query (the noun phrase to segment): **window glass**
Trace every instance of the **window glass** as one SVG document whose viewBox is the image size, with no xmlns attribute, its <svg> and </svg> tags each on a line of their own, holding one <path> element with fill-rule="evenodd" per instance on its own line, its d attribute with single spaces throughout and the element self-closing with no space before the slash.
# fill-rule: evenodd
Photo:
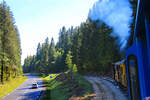
<svg viewBox="0 0 150 100">
<path fill-rule="evenodd" d="M 138 76 L 137 65 L 137 61 L 135 56 L 130 56 L 128 60 L 128 65 L 129 69 L 128 67 L 129 71 L 129 75 L 130 87 L 131 96 L 132 100 L 141 100 L 140 97 L 140 92 L 139 85 Z"/>
</svg>

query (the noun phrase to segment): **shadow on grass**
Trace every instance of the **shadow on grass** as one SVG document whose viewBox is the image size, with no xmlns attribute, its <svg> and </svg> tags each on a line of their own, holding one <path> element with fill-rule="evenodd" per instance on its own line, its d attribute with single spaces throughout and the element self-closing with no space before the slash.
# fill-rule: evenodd
<svg viewBox="0 0 150 100">
<path fill-rule="evenodd" d="M 44 85 L 45 85 L 47 90 L 46 91 L 45 95 L 43 96 L 42 100 L 67 100 L 71 97 L 83 97 L 83 96 L 92 92 L 92 87 L 88 81 L 81 76 L 79 75 L 74 75 L 71 77 L 70 75 L 66 74 L 62 74 L 58 76 L 54 79 L 50 81 L 51 80 L 46 80 L 44 81 Z"/>
</svg>

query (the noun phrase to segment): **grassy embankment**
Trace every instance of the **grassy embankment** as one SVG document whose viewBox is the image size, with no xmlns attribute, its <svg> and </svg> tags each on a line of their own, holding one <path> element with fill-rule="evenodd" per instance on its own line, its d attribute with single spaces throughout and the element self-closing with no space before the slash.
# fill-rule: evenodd
<svg viewBox="0 0 150 100">
<path fill-rule="evenodd" d="M 67 73 L 61 73 L 59 74 L 52 74 L 46 77 L 43 77 L 43 79 L 45 83 L 46 87 L 46 91 L 42 99 L 43 100 L 75 100 L 80 98 L 80 100 L 89 100 L 89 98 L 93 98 L 95 95 L 94 93 L 93 95 L 93 90 L 91 84 L 85 79 L 80 75 L 78 74 L 73 74 L 72 78 L 71 75 Z M 52 78 L 49 77 L 52 76 Z"/>
<path fill-rule="evenodd" d="M 0 85 L 0 98 L 1 98 L 9 93 L 15 89 L 24 82 L 27 78 L 26 76 L 20 76 L 20 77 L 13 79 L 9 80 L 11 81 L 5 82 L 6 83 L 2 85 L 1 83 Z"/>
</svg>

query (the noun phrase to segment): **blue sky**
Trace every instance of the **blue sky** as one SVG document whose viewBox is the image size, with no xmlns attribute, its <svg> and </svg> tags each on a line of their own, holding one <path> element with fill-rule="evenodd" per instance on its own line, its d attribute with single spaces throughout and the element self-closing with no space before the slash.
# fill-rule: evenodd
<svg viewBox="0 0 150 100">
<path fill-rule="evenodd" d="M 71 26 L 75 26 L 73 27 L 80 25 L 80 23 L 85 21 L 87 18 L 89 10 L 97 0 L 6 0 L 7 3 L 10 7 L 11 11 L 12 11 L 17 25 L 19 30 L 21 39 L 22 55 L 22 64 L 24 59 L 25 58 L 29 55 L 31 55 L 35 54 L 37 46 L 37 45 L 39 42 L 43 43 L 46 37 L 52 38 L 50 37 L 54 37 L 55 41 L 55 43 L 58 39 L 58 33 L 60 29 L 62 26 L 66 26 L 68 28 Z"/>
</svg>

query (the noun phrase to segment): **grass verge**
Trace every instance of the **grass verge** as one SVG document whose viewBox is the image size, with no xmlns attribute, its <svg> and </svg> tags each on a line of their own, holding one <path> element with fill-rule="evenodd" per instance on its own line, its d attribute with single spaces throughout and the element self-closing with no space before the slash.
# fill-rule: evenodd
<svg viewBox="0 0 150 100">
<path fill-rule="evenodd" d="M 26 76 L 20 76 L 20 77 L 13 79 L 9 81 L 2 85 L 0 85 L 0 98 L 4 97 L 6 95 L 15 89 L 24 82 L 27 78 Z"/>
<path fill-rule="evenodd" d="M 50 74 L 49 76 L 45 77 L 42 78 L 44 82 L 46 87 L 46 91 L 44 96 L 43 96 L 42 100 L 77 100 L 74 98 L 83 98 L 81 99 L 79 100 L 86 100 L 85 97 L 86 99 L 89 95 L 89 94 L 93 93 L 93 90 L 91 84 L 84 78 L 80 75 L 78 74 L 73 74 L 71 77 L 71 74 L 67 73 L 62 73 L 58 74 Z M 52 78 L 49 77 L 52 76 Z"/>
</svg>

